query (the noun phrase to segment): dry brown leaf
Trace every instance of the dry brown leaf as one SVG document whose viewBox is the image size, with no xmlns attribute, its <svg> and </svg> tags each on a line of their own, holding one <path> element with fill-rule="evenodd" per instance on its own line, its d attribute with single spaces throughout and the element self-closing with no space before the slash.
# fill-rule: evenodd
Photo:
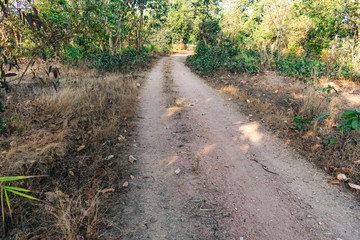
<svg viewBox="0 0 360 240">
<path fill-rule="evenodd" d="M 106 227 L 107 228 L 111 228 L 113 224 L 111 223 L 113 222 L 109 222 Z"/>
<path fill-rule="evenodd" d="M 118 139 L 120 142 L 124 142 L 128 140 L 124 137 L 125 136 L 119 135 Z"/>
<path fill-rule="evenodd" d="M 69 195 L 62 192 L 62 191 L 59 190 L 55 192 L 58 197 L 65 198 L 69 198 Z"/>
<path fill-rule="evenodd" d="M 82 145 L 78 147 L 77 150 L 78 151 L 83 151 L 81 150 L 85 149 L 85 145 Z"/>
<path fill-rule="evenodd" d="M 329 171 L 334 172 L 338 172 L 340 169 L 333 166 L 330 166 L 329 169 Z"/>
<path fill-rule="evenodd" d="M 316 150 L 322 147 L 324 147 L 320 144 L 316 144 L 312 146 L 311 149 L 315 151 Z"/>
<path fill-rule="evenodd" d="M 358 160 L 353 162 L 355 163 L 353 164 L 360 165 L 360 160 Z"/>
<path fill-rule="evenodd" d="M 74 176 L 75 175 L 73 171 L 69 170 L 68 173 L 70 176 Z"/>
<path fill-rule="evenodd" d="M 358 190 L 360 190 L 360 186 L 352 183 L 348 183 L 351 188 Z"/>
<path fill-rule="evenodd" d="M 348 173 L 348 174 L 352 172 L 352 169 L 343 167 L 342 169 L 341 167 L 341 171 L 344 173 Z"/>
<path fill-rule="evenodd" d="M 93 191 L 90 189 L 84 189 L 84 194 L 85 194 L 91 197 L 94 197 L 95 195 L 94 191 Z"/>
<path fill-rule="evenodd" d="M 340 183 L 340 181 L 336 179 L 337 180 L 333 180 L 327 182 L 331 184 L 336 184 Z"/>
<path fill-rule="evenodd" d="M 137 159 L 136 158 L 131 155 L 130 154 L 128 162 L 129 161 L 132 165 Z"/>
<path fill-rule="evenodd" d="M 97 191 L 101 193 L 113 192 L 116 190 L 113 188 L 109 188 L 107 189 Z"/>
<path fill-rule="evenodd" d="M 127 181 L 123 183 L 125 184 L 121 185 L 124 187 L 128 187 L 129 185 L 129 183 Z"/>
<path fill-rule="evenodd" d="M 345 174 L 341 173 L 337 175 L 337 179 L 341 181 L 345 181 L 348 180 L 347 176 Z"/>
</svg>

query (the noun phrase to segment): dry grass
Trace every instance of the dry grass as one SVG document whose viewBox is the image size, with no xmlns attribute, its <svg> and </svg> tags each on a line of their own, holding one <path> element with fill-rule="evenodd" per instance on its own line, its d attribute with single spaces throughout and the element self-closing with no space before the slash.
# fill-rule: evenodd
<svg viewBox="0 0 360 240">
<path fill-rule="evenodd" d="M 303 102 L 300 109 L 300 115 L 310 119 L 314 116 L 318 116 L 328 110 L 327 107 L 328 103 L 326 101 L 323 97 L 319 96 L 319 93 L 317 92 L 312 88 L 308 88 L 307 90 L 306 88 L 303 98 Z"/>
<path fill-rule="evenodd" d="M 123 166 L 116 161 L 103 162 L 105 158 L 111 154 L 121 158 L 122 150 L 127 144 L 118 140 L 120 134 L 129 133 L 134 126 L 133 120 L 136 115 L 138 88 L 135 84 L 142 80 L 142 76 L 138 75 L 139 80 L 135 81 L 136 76 L 127 76 L 113 73 L 104 75 L 97 75 L 96 71 L 85 68 L 69 68 L 65 67 L 61 69 L 62 77 L 58 92 L 53 89 L 31 82 L 25 82 L 16 90 L 16 96 L 12 96 L 7 103 L 6 116 L 8 120 L 6 133 L 0 136 L 0 167 L 1 175 L 32 175 L 36 174 L 49 175 L 49 177 L 19 183 L 39 192 L 38 197 L 47 200 L 45 210 L 38 210 L 33 203 L 19 199 L 13 199 L 15 209 L 19 209 L 15 215 L 14 223 L 16 227 L 7 226 L 9 239 L 78 239 L 82 237 L 86 239 L 98 239 L 98 226 L 101 221 L 97 213 L 102 207 L 99 203 L 103 197 L 98 195 L 90 197 L 83 193 L 96 192 L 101 189 L 114 187 L 124 172 Z M 47 196 L 56 193 L 57 188 L 62 194 L 56 201 L 49 201 Z M 84 150 L 78 151 L 78 146 L 85 146 Z M 28 215 L 32 211 L 36 213 Z"/>
</svg>

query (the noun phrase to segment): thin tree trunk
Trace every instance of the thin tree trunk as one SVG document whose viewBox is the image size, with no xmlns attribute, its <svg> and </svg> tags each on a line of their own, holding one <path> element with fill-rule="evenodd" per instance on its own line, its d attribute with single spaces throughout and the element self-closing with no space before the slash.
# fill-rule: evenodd
<svg viewBox="0 0 360 240">
<path fill-rule="evenodd" d="M 138 34 L 138 35 L 137 52 L 140 53 L 142 46 L 142 31 L 143 21 L 143 17 L 144 5 L 142 4 L 139 5 L 140 11 L 140 18 Z"/>
</svg>

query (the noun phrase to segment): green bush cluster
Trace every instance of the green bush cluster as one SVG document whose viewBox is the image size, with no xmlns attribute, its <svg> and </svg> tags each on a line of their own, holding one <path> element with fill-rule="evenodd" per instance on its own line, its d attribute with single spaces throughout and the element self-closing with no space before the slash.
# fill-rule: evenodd
<svg viewBox="0 0 360 240">
<path fill-rule="evenodd" d="M 255 52 L 242 50 L 236 47 L 232 46 L 231 41 L 225 41 L 221 46 L 217 46 L 207 45 L 203 42 L 200 42 L 195 51 L 196 54 L 187 58 L 187 64 L 194 68 L 195 70 L 200 71 L 204 73 L 210 73 L 218 70 L 221 68 L 234 72 L 239 72 L 256 73 L 260 71 L 259 64 L 259 60 Z"/>
<path fill-rule="evenodd" d="M 145 51 L 138 53 L 134 49 L 129 47 L 129 48 L 125 49 L 122 54 L 115 54 L 113 55 L 106 51 L 99 52 L 91 57 L 92 62 L 94 63 L 90 66 L 101 70 L 110 71 L 124 70 L 131 71 L 140 68 L 146 67 L 148 62 L 152 59 L 147 55 Z"/>
<path fill-rule="evenodd" d="M 307 54 L 300 58 L 297 57 L 293 54 L 289 54 L 287 55 L 283 55 L 279 60 L 275 60 L 272 65 L 272 68 L 277 71 L 286 76 L 296 77 L 298 79 L 306 82 L 311 80 L 318 79 L 325 76 L 335 78 L 343 78 L 355 81 L 360 81 L 360 76 L 351 66 L 347 65 L 340 66 L 338 63 L 328 61 L 326 62 L 315 56 L 310 54 Z"/>
<path fill-rule="evenodd" d="M 226 41 L 219 46 L 206 45 L 202 42 L 200 42 L 195 51 L 195 55 L 188 57 L 187 64 L 194 68 L 196 70 L 207 74 L 218 70 L 221 68 L 234 72 L 242 73 L 244 72 L 253 74 L 259 72 L 261 67 L 260 55 L 258 51 L 249 49 L 241 49 L 232 45 L 230 41 Z M 273 60 L 270 66 L 270 70 L 275 70 L 285 76 L 294 77 L 305 82 L 312 82 L 325 76 L 333 78 L 343 78 L 355 81 L 360 81 L 360 75 L 354 70 L 352 65 L 341 65 L 335 62 L 325 61 L 317 57 L 313 54 L 306 54 L 302 57 L 298 57 L 294 54 L 283 54 L 279 60 L 278 60 L 276 51 L 272 57 Z"/>
</svg>

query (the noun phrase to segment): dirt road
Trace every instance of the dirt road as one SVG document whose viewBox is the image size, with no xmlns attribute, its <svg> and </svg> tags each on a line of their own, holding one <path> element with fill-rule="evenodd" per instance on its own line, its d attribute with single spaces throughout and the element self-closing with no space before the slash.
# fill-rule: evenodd
<svg viewBox="0 0 360 240">
<path fill-rule="evenodd" d="M 360 239 L 360 206 L 354 197 L 340 187 L 327 184 L 329 178 L 261 127 L 259 123 L 250 121 L 236 109 L 236 105 L 219 93 L 206 85 L 184 65 L 185 57 L 179 54 L 161 59 L 151 73 L 143 89 L 141 110 L 142 118 L 139 122 L 138 144 L 134 146 L 134 154 L 137 159 L 130 172 L 135 178 L 129 181 L 129 190 L 114 220 L 114 228 L 119 239 L 183 239 L 312 239 Z"/>
</svg>

